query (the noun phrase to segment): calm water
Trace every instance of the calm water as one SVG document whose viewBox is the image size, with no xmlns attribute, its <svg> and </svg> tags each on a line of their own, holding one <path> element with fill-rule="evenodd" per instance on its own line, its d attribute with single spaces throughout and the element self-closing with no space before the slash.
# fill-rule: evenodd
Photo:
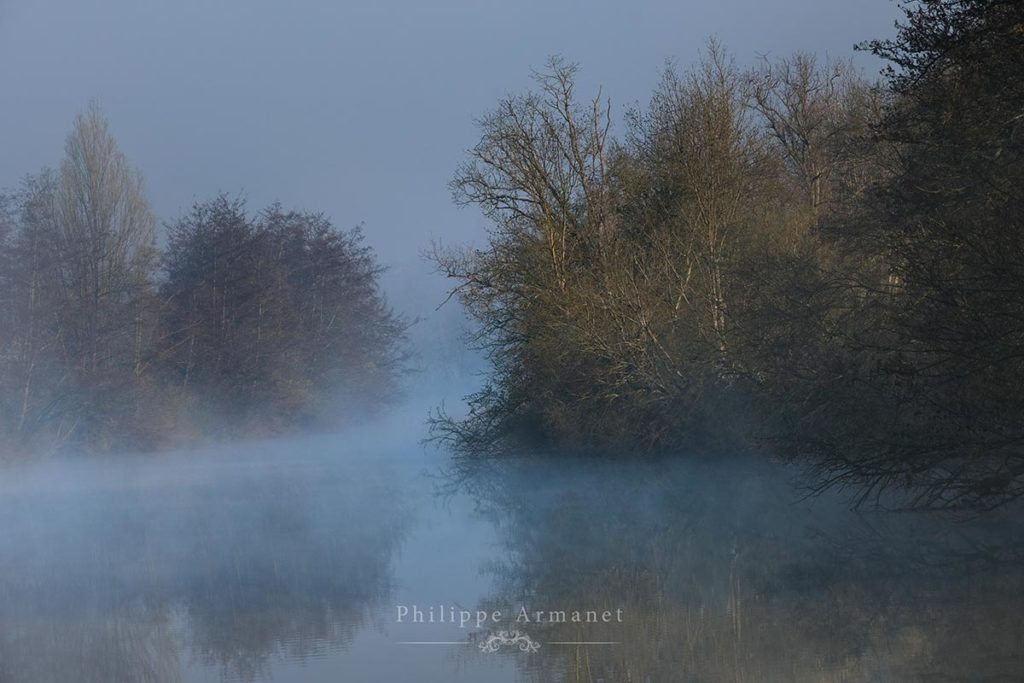
<svg viewBox="0 0 1024 683">
<path fill-rule="evenodd" d="M 1019 680 L 1024 674 L 1024 592 L 1019 523 L 1009 514 L 980 521 L 921 515 L 850 511 L 837 499 L 800 500 L 802 492 L 778 466 L 748 460 L 633 464 L 526 460 L 473 469 L 457 468 L 442 454 L 425 454 L 416 441 L 420 432 L 396 421 L 359 434 L 253 444 L 152 458 L 52 464 L 0 474 L 0 681 L 309 681 L 788 681 Z"/>
</svg>

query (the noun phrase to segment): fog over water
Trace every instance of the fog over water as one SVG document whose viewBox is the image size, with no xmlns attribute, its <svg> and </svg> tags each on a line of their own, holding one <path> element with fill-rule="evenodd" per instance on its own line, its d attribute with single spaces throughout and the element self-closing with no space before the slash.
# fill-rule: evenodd
<svg viewBox="0 0 1024 683">
<path fill-rule="evenodd" d="M 857 680 L 926 680 L 938 672 L 967 679 L 1006 680 L 1023 665 L 1018 645 L 1023 634 L 1020 526 L 1012 512 L 977 520 L 850 510 L 842 498 L 805 499 L 794 473 L 770 463 L 739 458 L 710 462 L 695 458 L 632 463 L 523 458 L 486 465 L 463 465 L 417 444 L 428 402 L 414 398 L 383 421 L 342 434 L 235 444 L 197 452 L 48 463 L 5 472 L 0 499 L 0 681 L 392 681 Z M 531 653 L 499 640 L 496 653 L 482 649 L 490 636 L 516 629 L 539 647 Z M 429 611 L 473 614 L 469 624 L 429 623 Z M 424 623 L 410 623 L 413 609 L 424 612 Z M 524 606 L 531 620 L 514 620 Z M 477 611 L 489 615 L 478 629 Z"/>
<path fill-rule="evenodd" d="M 687 68 L 714 35 L 742 69 L 794 51 L 851 59 L 856 71 L 874 77 L 879 60 L 849 49 L 856 42 L 887 34 L 897 13 L 895 3 L 823 1 L 682 3 L 665 1 L 353 3 L 68 2 L 0 0 L 0 190 L 15 188 L 25 173 L 60 162 L 62 141 L 76 112 L 96 97 L 126 157 L 143 172 L 161 247 L 167 246 L 166 225 L 218 193 L 246 198 L 252 210 L 275 203 L 323 214 L 342 230 L 362 224 L 387 303 L 406 322 L 413 372 L 401 378 L 404 395 L 373 418 L 326 430 L 297 421 L 285 437 L 213 441 L 258 425 L 263 413 L 233 432 L 194 431 L 194 448 L 167 449 L 188 440 L 155 440 L 150 452 L 86 452 L 72 441 L 0 461 L 0 683 L 401 682 L 662 683 L 680 681 L 1012 681 L 1024 672 L 1024 512 L 1019 501 L 982 514 L 894 511 L 883 498 L 852 510 L 849 489 L 811 496 L 804 473 L 765 454 L 737 453 L 713 458 L 687 449 L 664 457 L 522 452 L 494 459 L 461 457 L 429 442 L 428 418 L 442 408 L 458 419 L 488 364 L 464 343 L 466 316 L 456 297 L 440 308 L 450 285 L 422 255 L 434 239 L 445 245 L 486 245 L 486 215 L 457 209 L 446 184 L 480 135 L 473 121 L 507 95 L 531 86 L 530 71 L 557 53 L 581 64 L 578 92 L 611 97 L 611 134 L 620 136 L 627 108 L 648 98 L 667 59 Z M 133 421 L 174 424 L 175 407 L 157 392 L 143 405 L 115 385 L 106 395 Z M 36 347 L 59 355 L 34 324 L 24 326 L 26 380 L 19 433 L 36 379 Z M 221 413 L 186 395 L 181 404 L 219 428 Z M 57 403 L 67 392 L 64 359 L 50 372 Z M 36 311 L 34 284 L 27 319 L 50 325 L 54 315 Z M 52 403 L 43 392 L 35 399 L 43 423 Z M 291 358 L 292 337 L 280 334 L 280 358 Z M 285 407 L 306 395 L 281 391 Z M 282 371 L 281 387 L 305 386 Z M 139 381 L 137 358 L 125 375 Z M 301 329 L 283 316 L 285 332 Z"/>
</svg>

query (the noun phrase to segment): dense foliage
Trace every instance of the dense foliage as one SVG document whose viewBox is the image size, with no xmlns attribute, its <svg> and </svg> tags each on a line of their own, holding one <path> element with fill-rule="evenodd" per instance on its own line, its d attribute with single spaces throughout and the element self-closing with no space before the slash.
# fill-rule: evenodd
<svg viewBox="0 0 1024 683">
<path fill-rule="evenodd" d="M 610 138 L 609 108 L 600 98 L 581 104 L 574 91 L 575 67 L 555 60 L 537 79 L 537 91 L 507 98 L 480 122 L 482 137 L 452 181 L 456 201 L 481 207 L 492 226 L 487 246 L 477 250 L 437 249 L 434 258 L 478 323 L 473 340 L 490 355 L 494 373 L 462 422 L 438 415 L 434 434 L 463 452 L 480 453 L 527 443 L 549 447 L 635 453 L 741 448 L 756 440 L 812 465 L 822 485 L 856 485 L 864 498 L 894 485 L 912 493 L 912 502 L 929 506 L 995 505 L 1022 494 L 1024 482 L 1024 390 L 1024 233 L 1021 229 L 1022 77 L 1024 73 L 1024 5 L 1003 0 L 928 0 L 909 4 L 895 40 L 866 45 L 892 64 L 882 85 L 862 81 L 849 66 L 798 55 L 743 72 L 713 43 L 703 64 L 688 74 L 668 69 L 647 108 L 630 114 L 622 141 Z"/>
<path fill-rule="evenodd" d="M 165 305 L 160 328 L 166 331 L 161 364 L 183 389 L 189 388 L 202 415 L 219 406 L 258 418 L 265 424 L 308 421 L 336 409 L 341 401 L 350 409 L 379 402 L 393 395 L 402 354 L 394 342 L 402 337 L 405 325 L 389 311 L 376 286 L 381 269 L 358 231 L 338 232 L 323 215 L 286 212 L 275 204 L 253 219 L 245 214 L 243 204 L 222 197 L 196 207 L 171 227 L 160 292 Z"/>
</svg>

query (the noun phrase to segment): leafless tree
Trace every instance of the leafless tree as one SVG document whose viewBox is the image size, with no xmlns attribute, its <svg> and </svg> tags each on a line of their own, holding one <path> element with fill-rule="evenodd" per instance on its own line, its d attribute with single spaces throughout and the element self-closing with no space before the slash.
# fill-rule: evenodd
<svg viewBox="0 0 1024 683">
<path fill-rule="evenodd" d="M 136 375 L 141 369 L 143 329 L 139 305 L 149 284 L 154 265 L 155 220 L 146 198 L 141 174 L 129 165 L 109 130 L 109 124 L 94 101 L 76 119 L 65 145 L 65 158 L 60 167 L 54 195 L 56 266 L 61 292 L 65 348 L 71 362 L 85 375 L 95 375 L 104 369 L 128 365 Z"/>
</svg>

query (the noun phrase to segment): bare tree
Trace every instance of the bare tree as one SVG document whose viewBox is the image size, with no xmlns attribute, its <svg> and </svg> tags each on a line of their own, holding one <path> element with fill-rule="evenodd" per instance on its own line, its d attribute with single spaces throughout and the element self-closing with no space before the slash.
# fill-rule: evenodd
<svg viewBox="0 0 1024 683">
<path fill-rule="evenodd" d="M 609 109 L 598 97 L 582 105 L 574 98 L 575 67 L 555 60 L 537 79 L 537 91 L 506 99 L 480 122 L 481 139 L 452 181 L 458 203 L 478 205 L 493 223 L 488 246 L 482 250 L 434 254 L 443 272 L 459 282 L 455 289 L 479 323 L 475 339 L 489 352 L 495 368 L 492 385 L 471 399 L 475 413 L 461 434 L 470 442 L 487 443 L 484 433 L 525 432 L 571 446 L 604 448 L 632 445 L 658 449 L 679 435 L 679 420 L 689 421 L 706 381 L 726 366 L 731 262 L 766 230 L 766 185 L 777 168 L 765 138 L 754 123 L 740 75 L 724 52 L 713 43 L 706 61 L 696 72 L 682 76 L 669 69 L 648 110 L 631 116 L 629 143 L 616 146 L 609 138 Z M 438 423 L 447 435 L 461 431 L 443 420 Z"/>
<path fill-rule="evenodd" d="M 821 64 L 813 55 L 797 52 L 794 56 L 772 62 L 765 60 L 760 67 L 749 72 L 747 76 L 750 88 L 751 105 L 760 116 L 778 147 L 794 180 L 801 190 L 811 214 L 811 222 L 816 223 L 833 199 L 835 180 L 843 165 L 851 162 L 851 139 L 863 131 L 865 118 L 857 115 L 861 109 L 878 105 L 868 85 L 857 74 L 850 62 L 828 60 Z"/>
<path fill-rule="evenodd" d="M 3 343 L 4 379 L 18 400 L 11 406 L 8 432 L 18 440 L 43 433 L 59 442 L 76 435 L 85 440 L 106 440 L 142 407 L 136 394 L 153 317 L 147 314 L 154 261 L 154 218 L 145 199 L 141 175 L 128 164 L 118 148 L 96 103 L 91 103 L 77 118 L 65 144 L 65 157 L 57 173 L 46 171 L 28 178 L 17 198 L 17 227 L 4 249 L 3 276 L 9 286 L 5 290 L 4 315 L 11 323 Z"/>
<path fill-rule="evenodd" d="M 719 364 L 724 367 L 728 347 L 731 291 L 736 289 L 728 271 L 749 249 L 763 247 L 768 236 L 779 229 L 779 217 L 771 212 L 778 202 L 777 161 L 749 107 L 750 99 L 740 73 L 723 49 L 712 40 L 705 60 L 692 72 L 681 74 L 671 67 L 665 71 L 646 111 L 632 112 L 629 143 L 630 152 L 645 171 L 637 199 L 653 197 L 659 205 L 637 225 L 654 246 L 651 257 L 661 261 L 662 287 L 673 293 L 674 318 L 688 318 L 687 324 L 717 348 Z"/>
<path fill-rule="evenodd" d="M 576 66 L 553 57 L 544 72 L 534 72 L 535 90 L 506 98 L 478 122 L 482 137 L 450 183 L 457 204 L 478 206 L 492 223 L 489 248 L 480 251 L 436 250 L 433 255 L 441 271 L 458 282 L 455 290 L 480 325 L 473 340 L 490 354 L 498 375 L 493 386 L 477 397 L 481 425 L 491 416 L 503 413 L 526 422 L 573 422 L 556 415 L 563 409 L 573 411 L 571 401 L 539 400 L 537 394 L 562 395 L 569 385 L 588 386 L 573 379 L 585 372 L 586 358 L 578 352 L 594 340 L 590 334 L 596 277 L 610 256 L 618 232 L 610 176 L 609 104 L 600 95 L 581 103 L 575 93 Z"/>
<path fill-rule="evenodd" d="M 146 198 L 141 174 L 129 165 L 110 132 L 108 123 L 96 103 L 92 102 L 77 117 L 65 145 L 65 158 L 60 167 L 55 194 L 55 240 L 57 251 L 57 275 L 61 289 L 63 327 L 66 333 L 65 345 L 69 360 L 83 375 L 97 375 L 102 369 L 128 365 L 136 375 L 141 369 L 143 329 L 139 304 L 148 286 L 154 264 L 155 220 Z"/>
<path fill-rule="evenodd" d="M 170 226 L 161 293 L 165 307 L 161 316 L 161 363 L 170 391 L 188 395 L 195 424 L 218 421 L 231 427 L 268 429 L 362 414 L 391 400 L 397 393 L 397 379 L 406 366 L 405 322 L 391 311 L 377 283 L 382 270 L 371 250 L 363 244 L 360 230 L 339 231 L 323 215 L 284 210 L 275 203 L 255 217 L 248 215 L 243 202 L 222 195 L 194 206 L 191 212 Z"/>
</svg>

